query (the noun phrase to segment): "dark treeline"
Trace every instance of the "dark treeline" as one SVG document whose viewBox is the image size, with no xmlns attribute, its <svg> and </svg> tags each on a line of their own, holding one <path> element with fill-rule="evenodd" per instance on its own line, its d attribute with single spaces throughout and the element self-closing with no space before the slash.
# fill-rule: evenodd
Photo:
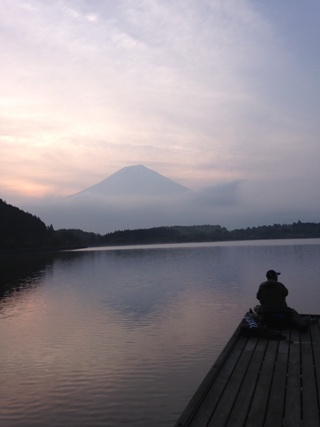
<svg viewBox="0 0 320 427">
<path fill-rule="evenodd" d="M 299 221 L 290 225 L 282 225 L 278 224 L 267 226 L 261 226 L 243 229 L 237 229 L 229 231 L 224 227 L 217 225 L 185 226 L 165 226 L 146 229 L 140 229 L 117 231 L 103 235 L 84 232 L 80 230 L 58 230 L 55 234 L 60 242 L 63 242 L 65 246 L 103 246 L 147 244 L 166 243 L 218 242 L 223 241 L 257 240 L 315 238 L 320 237 L 320 223 L 303 223 Z"/>
<path fill-rule="evenodd" d="M 46 245 L 52 236 L 53 232 L 52 226 L 48 227 L 37 217 L 18 208 L 8 204 L 0 199 L 0 249 L 13 249 L 22 247 L 25 248 L 32 248 Z"/>
<path fill-rule="evenodd" d="M 110 245 L 127 245 L 161 243 L 215 242 L 220 241 L 257 240 L 276 239 L 313 238 L 320 237 L 320 223 L 305 223 L 299 222 L 288 225 L 275 224 L 268 226 L 261 226 L 242 229 L 235 229 L 230 231 L 220 225 L 166 226 L 143 229 L 117 231 L 103 235 L 75 229 L 66 229 L 54 230 L 52 225 L 47 226 L 37 217 L 8 204 L 0 199 L 0 249 L 4 250 L 11 249 L 50 249 L 55 250 L 69 248 Z"/>
<path fill-rule="evenodd" d="M 243 229 L 237 229 L 229 231 L 224 227 L 217 225 L 185 226 L 157 227 L 155 228 L 118 231 L 101 236 L 104 244 L 115 245 L 132 244 L 169 243 L 206 242 L 227 241 L 277 239 L 312 238 L 320 237 L 320 223 L 303 223 L 299 221 L 290 225 L 281 225 L 277 224 L 268 226 L 261 226 Z"/>
<path fill-rule="evenodd" d="M 80 230 L 54 230 L 52 225 L 48 226 L 38 217 L 9 204 L 0 199 L 0 251 L 33 250 L 56 250 L 96 245 L 101 245 L 101 236 L 97 234 L 84 232 Z"/>
</svg>

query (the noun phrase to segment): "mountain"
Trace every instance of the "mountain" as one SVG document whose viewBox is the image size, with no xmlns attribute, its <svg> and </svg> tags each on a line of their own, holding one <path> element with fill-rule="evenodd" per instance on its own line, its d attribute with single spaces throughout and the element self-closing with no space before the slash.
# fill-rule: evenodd
<svg viewBox="0 0 320 427">
<path fill-rule="evenodd" d="M 190 191 L 190 190 L 183 186 L 146 167 L 142 165 L 136 165 L 134 166 L 124 167 L 101 182 L 69 197 L 75 198 L 75 197 L 87 195 L 110 196 L 126 196 L 130 195 L 149 196 L 171 196 L 181 194 Z"/>
<path fill-rule="evenodd" d="M 52 199 L 48 198 L 32 206 L 33 211 L 56 229 L 78 229 L 88 232 L 94 232 L 103 234 L 117 230 L 155 227 L 179 224 L 184 225 L 195 222 L 196 218 L 190 205 L 191 201 L 195 196 L 193 191 L 142 165 L 124 167 L 104 180 L 82 191 L 66 197 Z M 29 210 L 31 205 L 25 205 Z"/>
</svg>

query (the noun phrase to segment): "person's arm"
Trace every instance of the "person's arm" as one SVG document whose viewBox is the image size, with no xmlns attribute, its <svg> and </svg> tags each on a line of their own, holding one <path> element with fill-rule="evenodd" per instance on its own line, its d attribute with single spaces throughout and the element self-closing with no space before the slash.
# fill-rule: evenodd
<svg viewBox="0 0 320 427">
<path fill-rule="evenodd" d="M 256 297 L 260 302 L 262 296 L 261 287 L 261 285 L 260 284 Z"/>
<path fill-rule="evenodd" d="M 282 284 L 283 289 L 283 293 L 285 297 L 288 296 L 288 289 Z"/>
</svg>

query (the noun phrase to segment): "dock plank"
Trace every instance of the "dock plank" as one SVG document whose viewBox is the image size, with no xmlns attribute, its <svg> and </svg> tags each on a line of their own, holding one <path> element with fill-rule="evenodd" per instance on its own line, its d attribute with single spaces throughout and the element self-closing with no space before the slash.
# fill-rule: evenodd
<svg viewBox="0 0 320 427">
<path fill-rule="evenodd" d="M 302 379 L 302 411 L 303 427 L 312 427 L 320 425 L 319 412 L 318 399 L 317 380 L 315 372 L 315 367 L 313 355 L 313 344 L 311 332 L 301 334 L 301 357 Z"/>
<path fill-rule="evenodd" d="M 286 399 L 284 411 L 284 419 L 286 419 L 288 426 L 295 427 L 299 427 L 301 424 L 301 381 L 300 346 L 300 333 L 296 330 L 292 330 L 289 339 L 290 339 L 289 360 L 288 365 L 287 382 L 287 386 Z"/>
<path fill-rule="evenodd" d="M 227 348 L 226 354 L 227 358 L 221 357 L 221 363 L 218 358 L 218 363 L 215 363 L 214 368 L 208 375 L 211 378 L 203 382 L 199 390 L 201 395 L 201 405 L 194 411 L 192 400 L 176 427 L 185 426 L 194 426 L 198 427 L 207 426 L 212 415 L 213 409 L 216 407 L 232 373 L 236 366 L 245 346 L 249 339 L 245 337 L 235 336 L 232 345 L 231 354 Z"/>
<path fill-rule="evenodd" d="M 248 427 L 263 427 L 267 411 L 268 400 L 269 396 L 269 392 L 273 378 L 274 366 L 278 348 L 278 343 L 274 341 L 266 341 L 267 346 L 263 361 L 257 382 L 256 388 L 251 404 L 248 414 L 247 420 L 245 425 Z"/>
<path fill-rule="evenodd" d="M 288 352 L 289 346 L 287 340 L 279 342 L 277 354 L 275 361 L 272 384 L 271 385 L 268 404 L 266 416 L 264 426 L 267 427 L 281 426 L 283 422 L 284 411 L 284 407 L 286 388 L 287 372 Z"/>
<path fill-rule="evenodd" d="M 229 418 L 230 412 L 238 397 L 239 392 L 241 385 L 245 378 L 248 367 L 249 368 L 252 356 L 257 342 L 257 338 L 248 340 L 247 344 L 242 353 L 234 370 L 230 376 L 229 380 L 217 405 L 208 425 L 208 427 L 214 426 L 215 427 L 221 427 L 225 426 Z"/>
<path fill-rule="evenodd" d="M 241 335 L 239 327 L 213 366 L 175 425 L 175 427 L 296 427 L 320 427 L 320 316 L 315 316 L 317 321 L 309 327 L 308 332 L 300 332 L 292 328 L 288 328 L 282 332 L 286 339 L 277 341 L 267 336 L 246 337 Z"/>
<path fill-rule="evenodd" d="M 265 353 L 267 341 L 260 339 L 257 344 L 251 359 L 250 364 L 243 380 L 235 403 L 230 413 L 228 421 L 228 426 L 233 427 L 237 427 L 246 424 L 246 420 L 250 409 L 257 385 L 257 381 L 258 381 L 261 370 L 261 368 Z"/>
<path fill-rule="evenodd" d="M 318 407 L 320 412 L 320 319 L 318 319 L 316 323 L 310 326 L 311 342 L 312 340 L 313 350 L 313 356 L 315 372 L 316 380 L 318 395 Z"/>
</svg>

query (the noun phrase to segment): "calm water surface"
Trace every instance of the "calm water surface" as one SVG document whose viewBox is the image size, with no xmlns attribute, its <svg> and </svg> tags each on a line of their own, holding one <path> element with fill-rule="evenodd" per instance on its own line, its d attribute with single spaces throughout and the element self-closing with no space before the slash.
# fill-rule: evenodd
<svg viewBox="0 0 320 427">
<path fill-rule="evenodd" d="M 157 427 L 172 426 L 182 411 L 247 310 L 256 304 L 255 296 L 259 283 L 264 280 L 266 271 L 271 268 L 282 272 L 281 279 L 289 289 L 288 304 L 303 313 L 319 313 L 320 239 L 289 241 L 248 242 L 93 249 L 56 254 L 13 257 L 1 260 L 0 329 L 0 426 L 5 427 L 64 426 Z"/>
</svg>

